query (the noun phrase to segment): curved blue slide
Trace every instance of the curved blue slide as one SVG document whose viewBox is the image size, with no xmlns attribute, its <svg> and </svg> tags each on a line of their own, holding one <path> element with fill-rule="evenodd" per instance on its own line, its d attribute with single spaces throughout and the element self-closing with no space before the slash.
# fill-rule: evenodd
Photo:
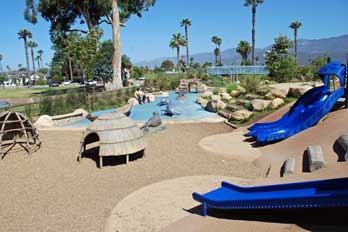
<svg viewBox="0 0 348 232">
<path fill-rule="evenodd" d="M 341 98 L 345 93 L 345 66 L 337 62 L 332 62 L 322 67 L 318 72 L 321 76 L 324 83 L 324 86 L 314 88 L 308 91 L 302 96 L 296 102 L 286 114 L 276 121 L 268 123 L 257 123 L 250 127 L 247 135 L 255 138 L 258 142 L 263 143 L 284 139 L 294 135 L 306 129 L 315 125 L 319 121 L 328 113 L 329 113 L 339 98 Z M 329 75 L 336 75 L 340 81 L 341 87 L 332 92 L 329 89 Z"/>
<path fill-rule="evenodd" d="M 312 181 L 274 185 L 251 187 L 242 187 L 225 182 L 222 182 L 221 187 L 202 195 L 196 192 L 192 193 L 193 199 L 203 204 L 203 215 L 206 216 L 208 208 L 224 209 L 272 209 L 299 208 L 319 208 L 342 207 L 348 207 L 348 178 L 340 178 L 336 179 L 332 179 Z"/>
</svg>

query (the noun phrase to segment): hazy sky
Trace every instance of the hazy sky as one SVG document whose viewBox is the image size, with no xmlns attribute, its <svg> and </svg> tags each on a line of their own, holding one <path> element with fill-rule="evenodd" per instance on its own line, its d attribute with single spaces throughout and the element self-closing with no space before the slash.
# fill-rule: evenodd
<svg viewBox="0 0 348 232">
<path fill-rule="evenodd" d="M 152 59 L 163 56 L 175 56 L 175 52 L 167 46 L 173 32 L 183 32 L 183 28 L 178 25 L 183 18 L 190 18 L 193 26 L 189 29 L 190 37 L 190 46 L 191 54 L 195 53 L 211 51 L 214 47 L 210 39 L 215 34 L 223 39 L 222 50 L 236 46 L 241 39 L 251 41 L 251 9 L 243 6 L 244 0 L 217 0 L 213 1 L 201 0 L 157 0 L 155 7 L 144 13 L 142 19 L 134 16 L 127 22 L 127 26 L 121 30 L 122 52 L 131 57 L 133 62 Z M 288 26 L 292 21 L 299 20 L 303 25 L 299 32 L 299 38 L 314 39 L 336 36 L 348 33 L 347 16 L 348 0 L 267 0 L 257 8 L 256 47 L 262 48 L 273 43 L 274 38 L 280 33 L 293 37 L 293 33 Z M 37 25 L 31 25 L 24 20 L 23 15 L 25 0 L 6 0 L 0 9 L 1 22 L 0 52 L 3 56 L 3 67 L 9 66 L 15 70 L 19 64 L 25 65 L 24 45 L 22 40 L 18 40 L 17 32 L 22 28 L 26 28 L 32 31 L 35 40 L 39 45 L 38 49 L 44 49 L 44 63 L 49 63 L 53 53 L 49 36 L 49 24 L 40 17 Z M 106 24 L 102 26 L 104 33 L 103 39 L 111 39 L 111 26 Z"/>
</svg>

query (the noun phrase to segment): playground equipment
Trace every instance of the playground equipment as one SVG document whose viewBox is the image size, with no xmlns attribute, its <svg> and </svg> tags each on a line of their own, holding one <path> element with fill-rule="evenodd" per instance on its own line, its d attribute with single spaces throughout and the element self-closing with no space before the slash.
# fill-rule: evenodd
<svg viewBox="0 0 348 232">
<path fill-rule="evenodd" d="M 263 186 L 251 187 L 242 187 L 225 182 L 223 182 L 221 187 L 205 194 L 193 193 L 192 195 L 194 199 L 203 204 L 203 215 L 206 216 L 208 208 L 224 209 L 272 209 L 315 208 L 321 208 L 348 207 L 348 178 L 339 178 L 337 179 L 332 179 L 303 182 L 284 184 Z"/>
<path fill-rule="evenodd" d="M 318 74 L 321 78 L 325 86 L 316 87 L 308 91 L 302 96 L 297 101 L 290 109 L 287 113 L 282 116 L 279 120 L 268 123 L 257 123 L 250 127 L 249 130 L 248 136 L 254 137 L 259 142 L 264 143 L 284 139 L 294 135 L 308 128 L 313 126 L 322 119 L 325 115 L 331 111 L 337 100 L 345 95 L 345 103 L 347 109 L 348 103 L 347 86 L 346 88 L 347 69 L 344 64 L 337 62 L 331 62 L 319 69 Z M 332 84 L 330 78 L 331 76 L 339 78 L 339 83 L 334 82 L 336 81 L 332 77 Z M 337 84 L 340 86 L 337 88 Z"/>
</svg>

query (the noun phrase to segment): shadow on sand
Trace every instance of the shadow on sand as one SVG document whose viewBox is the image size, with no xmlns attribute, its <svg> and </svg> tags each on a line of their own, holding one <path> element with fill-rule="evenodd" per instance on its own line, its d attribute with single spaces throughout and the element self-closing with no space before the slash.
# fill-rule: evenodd
<svg viewBox="0 0 348 232">
<path fill-rule="evenodd" d="M 124 156 L 109 156 L 103 157 L 103 167 L 110 166 L 114 166 L 119 165 L 126 164 L 126 155 L 122 155 Z M 94 161 L 97 168 L 98 166 L 99 168 L 99 151 L 100 147 L 98 146 L 99 147 L 94 147 L 86 150 L 82 155 L 82 159 L 87 158 Z M 129 154 L 129 161 L 131 162 L 140 158 L 142 158 L 146 155 L 145 154 L 144 150 L 131 154 Z M 78 162 L 78 158 L 77 156 L 77 160 Z"/>
</svg>

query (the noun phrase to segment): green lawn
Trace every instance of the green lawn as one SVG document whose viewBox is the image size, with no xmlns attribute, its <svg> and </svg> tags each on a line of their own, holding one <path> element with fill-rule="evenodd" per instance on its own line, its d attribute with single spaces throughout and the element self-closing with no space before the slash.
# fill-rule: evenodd
<svg viewBox="0 0 348 232">
<path fill-rule="evenodd" d="M 20 98 L 35 97 L 39 97 L 45 95 L 52 95 L 63 94 L 65 93 L 67 89 L 71 89 L 73 87 L 34 87 L 30 88 L 26 88 L 4 89 L 0 89 L 0 99 L 11 98 Z"/>
</svg>

